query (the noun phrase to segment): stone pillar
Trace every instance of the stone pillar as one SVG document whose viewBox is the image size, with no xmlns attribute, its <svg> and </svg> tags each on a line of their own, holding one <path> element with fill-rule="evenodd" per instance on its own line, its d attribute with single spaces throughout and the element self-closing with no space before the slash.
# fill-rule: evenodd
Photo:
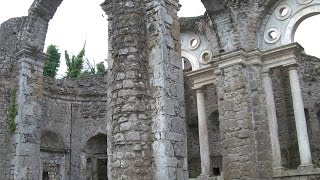
<svg viewBox="0 0 320 180">
<path fill-rule="evenodd" d="M 296 66 L 292 66 L 290 67 L 289 68 L 289 76 L 291 89 L 292 97 L 294 112 L 296 126 L 298 141 L 301 166 L 308 166 L 312 165 L 312 160 L 311 156 L 309 140 L 307 130 L 307 126 L 305 117 L 304 108 L 299 79 L 298 71 Z"/>
<path fill-rule="evenodd" d="M 11 162 L 13 167 L 14 179 L 38 179 L 40 166 L 40 122 L 42 118 L 41 98 L 43 97 L 43 60 L 45 55 L 39 52 L 33 52 L 31 48 L 25 47 L 19 52 L 20 75 L 19 76 L 19 86 L 16 99 L 18 110 L 18 114 L 15 119 L 16 127 L 14 137 L 15 149 L 14 156 Z"/>
<path fill-rule="evenodd" d="M 208 133 L 207 120 L 205 106 L 205 99 L 203 89 L 197 89 L 196 94 L 197 92 L 197 101 L 198 117 L 199 137 L 200 150 L 201 164 L 201 172 L 202 172 L 200 176 L 210 176 L 212 175 L 212 171 L 210 157 L 209 140 Z"/>
<path fill-rule="evenodd" d="M 70 152 L 71 160 L 70 166 L 71 173 L 70 171 L 71 176 L 70 180 L 79 180 L 81 175 L 81 167 L 78 165 L 81 164 L 81 130 L 80 132 L 81 126 L 81 121 L 78 119 L 81 119 L 81 105 L 77 103 L 71 103 L 71 135 L 71 140 L 70 144 L 71 148 Z"/>
<path fill-rule="evenodd" d="M 180 26 L 177 14 L 179 7 L 178 0 L 163 1 L 155 0 L 151 0 L 146 4 L 147 14 L 147 42 L 149 66 L 150 90 L 152 98 L 151 105 L 151 121 L 152 125 L 151 134 L 153 139 L 152 144 L 153 179 L 157 180 L 172 179 L 188 179 L 187 138 L 185 115 L 184 92 L 184 83 L 181 56 L 180 33 Z"/>
<path fill-rule="evenodd" d="M 253 110 L 250 104 L 250 91 L 248 90 L 246 85 L 247 81 L 247 76 L 245 67 L 241 64 L 234 64 L 234 65 L 223 68 L 221 74 L 218 78 L 217 88 L 218 96 L 220 131 L 220 135 L 222 147 L 223 175 L 225 179 L 258 179 L 256 147 L 257 147 L 253 130 L 254 127 L 252 114 Z M 261 104 L 260 101 L 256 104 Z"/>
<path fill-rule="evenodd" d="M 263 77 L 263 83 L 265 92 L 266 100 L 267 111 L 269 123 L 270 135 L 272 150 L 273 163 L 273 167 L 274 169 L 278 169 L 282 168 L 281 157 L 281 152 L 280 148 L 278 132 L 278 128 L 276 112 L 274 97 L 272 84 L 272 80 L 270 74 L 270 70 L 268 70 L 264 72 Z"/>
<path fill-rule="evenodd" d="M 152 179 L 151 162 L 151 132 L 150 104 L 148 68 L 148 59 L 146 56 L 146 17 L 146 12 L 145 1 L 133 1 L 129 0 L 113 1 L 106 0 L 101 6 L 108 14 L 111 27 L 109 29 L 110 46 L 112 46 L 111 54 L 113 62 L 113 66 L 110 72 L 111 80 L 110 84 L 111 92 L 110 113 L 112 130 L 111 138 L 112 144 L 110 164 L 112 168 L 111 175 L 113 179 Z"/>
</svg>

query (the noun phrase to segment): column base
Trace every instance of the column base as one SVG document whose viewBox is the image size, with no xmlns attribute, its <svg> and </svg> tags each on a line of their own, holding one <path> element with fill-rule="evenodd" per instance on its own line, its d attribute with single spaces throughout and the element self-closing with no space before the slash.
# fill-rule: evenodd
<svg viewBox="0 0 320 180">
<path fill-rule="evenodd" d="M 216 177 L 212 176 L 214 175 L 206 174 L 202 174 L 198 176 L 197 179 L 198 180 L 216 180 Z"/>
<path fill-rule="evenodd" d="M 273 172 L 275 176 L 280 176 L 285 170 L 285 168 L 283 167 L 275 167 L 274 169 L 273 167 Z"/>
<path fill-rule="evenodd" d="M 308 164 L 306 165 L 301 165 L 296 169 L 299 171 L 310 171 L 311 169 L 315 169 L 314 168 L 313 164 Z"/>
</svg>

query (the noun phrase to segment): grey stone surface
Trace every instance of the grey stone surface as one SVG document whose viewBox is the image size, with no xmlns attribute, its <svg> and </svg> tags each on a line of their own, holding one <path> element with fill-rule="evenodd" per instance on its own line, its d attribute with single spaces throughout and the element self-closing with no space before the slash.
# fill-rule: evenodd
<svg viewBox="0 0 320 180">
<path fill-rule="evenodd" d="M 255 51 L 253 55 L 251 50 L 261 47 L 259 42 L 270 18 L 280 2 L 272 0 L 250 1 L 203 1 L 207 11 L 203 16 L 179 19 L 176 14 L 179 9 L 178 0 L 107 0 L 101 5 L 109 17 L 109 54 L 110 70 L 103 76 L 92 76 L 79 79 L 68 79 L 56 80 L 43 77 L 42 70 L 44 56 L 42 52 L 49 23 L 62 0 L 35 0 L 30 9 L 27 17 L 13 18 L 0 25 L 0 179 L 108 179 L 156 179 L 163 180 L 197 178 L 200 174 L 200 153 L 195 92 L 191 90 L 192 83 L 184 77 L 183 68 L 189 69 L 187 63 L 182 66 L 181 53 L 186 50 L 195 52 L 196 60 L 200 63 L 199 70 L 210 67 L 214 69 L 214 83 L 205 87 L 204 92 L 210 152 L 211 165 L 215 175 L 224 175 L 217 177 L 198 177 L 205 179 L 311 179 L 319 179 L 318 169 L 307 169 L 287 170 L 296 168 L 300 164 L 288 72 L 287 68 L 272 68 L 272 79 L 279 130 L 279 138 L 284 169 L 279 172 L 272 170 L 272 154 L 264 91 L 262 83 L 262 73 L 264 65 L 261 61 L 265 52 Z M 320 158 L 319 135 L 320 131 L 319 78 L 319 59 L 301 54 L 298 61 L 300 82 L 313 161 Z M 18 129 L 11 133 L 8 124 L 8 109 L 13 103 L 17 104 L 18 116 L 14 119 Z M 188 49 L 188 40 L 195 35 L 199 36 L 202 43 L 199 49 Z M 213 53 L 210 62 L 201 62 L 202 57 L 198 57 L 205 49 Z M 11 97 L 16 88 L 16 102 Z M 238 57 L 232 55 L 243 49 Z M 222 61 L 222 56 L 229 56 Z M 279 47 L 277 43 L 271 47 Z"/>
</svg>

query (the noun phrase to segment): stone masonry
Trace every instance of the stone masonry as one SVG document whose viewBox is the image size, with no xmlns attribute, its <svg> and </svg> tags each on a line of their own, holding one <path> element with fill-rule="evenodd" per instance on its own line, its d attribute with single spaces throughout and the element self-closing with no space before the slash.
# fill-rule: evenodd
<svg viewBox="0 0 320 180">
<path fill-rule="evenodd" d="M 203 16 L 179 19 L 177 15 L 180 5 L 178 0 L 106 0 L 100 5 L 108 16 L 109 25 L 108 54 L 109 69 L 105 74 L 71 79 L 52 79 L 43 76 L 43 61 L 46 56 L 43 51 L 48 25 L 63 0 L 35 0 L 28 12 L 28 16 L 9 19 L 0 25 L 0 180 L 26 180 L 30 179 L 57 180 L 127 180 L 179 180 L 194 179 L 209 180 L 218 179 L 235 180 L 294 180 L 301 179 L 312 180 L 320 178 L 319 160 L 320 156 L 319 134 L 320 130 L 320 59 L 303 54 L 303 48 L 289 38 L 302 20 L 318 12 L 320 0 L 253 0 L 242 1 L 210 0 L 201 0 L 207 10 Z M 288 10 L 286 14 L 281 13 L 284 9 Z"/>
</svg>

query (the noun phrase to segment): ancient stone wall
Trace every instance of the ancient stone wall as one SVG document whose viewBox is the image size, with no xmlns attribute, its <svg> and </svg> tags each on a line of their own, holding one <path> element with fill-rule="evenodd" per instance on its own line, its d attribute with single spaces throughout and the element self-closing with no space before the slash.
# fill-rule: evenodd
<svg viewBox="0 0 320 180">
<path fill-rule="evenodd" d="M 11 149 L 13 144 L 12 140 L 10 136 L 15 129 L 14 127 L 15 125 L 14 119 L 8 117 L 8 113 L 13 110 L 12 108 L 15 103 L 16 105 L 16 99 L 13 97 L 16 96 L 16 91 L 18 87 L 17 83 L 18 81 L 17 77 L 19 73 L 18 70 L 19 67 L 16 58 L 17 58 L 15 53 L 18 51 L 19 36 L 21 33 L 23 25 L 27 18 L 23 17 L 24 18 L 14 18 L 7 21 L 1 24 L 0 29 L 0 95 L 1 93 L 0 99 L 0 144 L 3 144 L 0 148 L 0 171 L 4 179 L 9 179 L 10 169 Z M 12 123 L 10 127 L 9 123 L 9 118 Z"/>
<path fill-rule="evenodd" d="M 268 122 L 264 106 L 265 102 L 264 96 L 261 84 L 261 67 L 255 65 L 253 66 L 244 67 L 244 65 L 238 64 L 224 68 L 218 84 L 219 115 L 222 147 L 223 169 L 226 173 L 223 176 L 227 179 L 243 177 L 247 179 L 267 179 L 272 177 L 272 164 Z"/>
<path fill-rule="evenodd" d="M 107 119 L 108 100 L 107 96 L 108 88 L 107 76 L 94 76 L 84 77 L 77 79 L 73 79 L 59 80 L 47 78 L 45 80 L 45 95 L 42 106 L 43 110 L 41 125 L 41 132 L 50 131 L 54 132 L 61 136 L 63 140 L 64 147 L 63 151 L 64 163 L 59 165 L 64 167 L 64 177 L 72 179 L 78 179 L 85 178 L 86 167 L 81 165 L 85 161 L 87 156 L 84 152 L 84 149 L 89 139 L 100 133 L 107 135 L 110 124 L 110 120 Z M 41 163 L 45 164 L 48 160 L 48 158 L 44 158 Z M 106 144 L 108 142 L 106 138 L 105 140 Z M 107 146 L 105 150 L 107 152 Z"/>
<path fill-rule="evenodd" d="M 150 86 L 152 99 L 151 103 L 152 139 L 152 154 L 154 179 L 188 179 L 187 158 L 187 138 L 185 116 L 185 110 L 183 76 L 181 56 L 180 31 L 180 26 L 177 14 L 179 5 L 177 0 L 167 0 L 163 1 L 147 0 L 147 11 L 148 17 L 147 21 L 149 70 Z"/>
</svg>

